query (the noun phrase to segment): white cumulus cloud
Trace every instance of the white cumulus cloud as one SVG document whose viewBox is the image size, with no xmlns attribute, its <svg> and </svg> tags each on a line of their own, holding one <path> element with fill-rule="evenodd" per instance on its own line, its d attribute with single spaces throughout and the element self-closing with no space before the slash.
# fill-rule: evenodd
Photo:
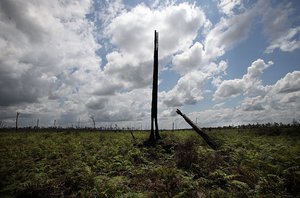
<svg viewBox="0 0 300 198">
<path fill-rule="evenodd" d="M 273 64 L 272 60 L 267 63 L 266 63 L 261 59 L 259 59 L 255 61 L 248 67 L 247 75 L 246 73 L 242 78 L 239 79 L 225 80 L 220 84 L 215 92 L 214 97 L 216 99 L 218 99 L 232 97 L 238 96 L 242 94 L 256 95 L 260 95 L 265 92 L 265 88 L 261 83 L 261 74 L 262 76 L 264 70 Z"/>
<path fill-rule="evenodd" d="M 59 2 L 61 1 L 42 2 L 30 1 L 22 2 L 11 0 L 7 1 L 5 0 L 0 2 L 0 49 L 1 53 L 0 58 L 0 106 L 2 106 L 4 112 L 25 111 L 32 113 L 48 112 L 49 116 L 56 113 L 55 110 L 60 108 L 52 102 L 54 98 L 60 105 L 64 104 L 64 109 L 74 108 L 74 105 L 65 105 L 67 104 L 77 102 L 75 98 L 85 98 L 84 94 L 78 97 L 79 93 L 83 94 L 85 90 L 84 86 L 88 86 L 92 73 L 98 71 L 101 60 L 94 52 L 102 46 L 96 42 L 94 35 L 94 26 L 86 17 L 91 5 L 89 1 Z M 50 114 L 48 107 L 53 108 Z"/>
<path fill-rule="evenodd" d="M 167 92 L 161 92 L 163 101 L 164 104 L 170 107 L 178 106 L 182 106 L 185 104 L 194 104 L 198 101 L 202 99 L 203 99 L 202 92 L 202 88 L 203 84 L 207 78 L 208 76 L 204 73 L 200 71 L 194 71 L 196 72 L 191 72 L 185 75 L 179 79 L 175 87 L 171 90 Z"/>
<path fill-rule="evenodd" d="M 230 16 L 234 14 L 234 9 L 239 8 L 242 6 L 242 0 L 219 0 L 218 3 L 218 5 L 219 11 L 229 16 Z"/>
<path fill-rule="evenodd" d="M 265 50 L 266 53 L 272 53 L 275 49 L 279 49 L 282 51 L 290 52 L 300 48 L 300 44 L 299 37 L 300 27 L 295 25 L 293 20 L 291 18 L 299 17 L 295 11 L 292 2 L 286 3 L 280 3 L 275 6 L 269 1 L 262 1 L 262 12 L 263 32 L 268 39 L 269 44 Z"/>
</svg>

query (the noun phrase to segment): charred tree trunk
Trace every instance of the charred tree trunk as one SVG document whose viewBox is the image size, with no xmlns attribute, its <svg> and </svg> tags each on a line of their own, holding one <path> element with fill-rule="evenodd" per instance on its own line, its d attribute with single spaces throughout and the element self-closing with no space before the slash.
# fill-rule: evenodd
<svg viewBox="0 0 300 198">
<path fill-rule="evenodd" d="M 149 139 L 152 142 L 156 140 L 161 139 L 159 132 L 158 126 L 157 115 L 157 105 L 158 87 L 158 31 L 157 33 L 155 29 L 154 36 L 154 61 L 153 78 L 152 97 L 151 117 L 151 131 Z M 155 126 L 155 131 L 154 128 L 154 124 Z"/>
<path fill-rule="evenodd" d="M 15 128 L 17 132 L 18 129 L 18 117 L 19 119 L 20 112 L 17 112 L 16 117 L 16 125 Z"/>
<path fill-rule="evenodd" d="M 212 139 L 211 140 L 209 136 L 196 126 L 189 118 L 178 109 L 176 110 L 177 114 L 181 115 L 190 126 L 199 134 L 212 149 L 216 150 L 217 149 L 217 145 Z"/>
</svg>

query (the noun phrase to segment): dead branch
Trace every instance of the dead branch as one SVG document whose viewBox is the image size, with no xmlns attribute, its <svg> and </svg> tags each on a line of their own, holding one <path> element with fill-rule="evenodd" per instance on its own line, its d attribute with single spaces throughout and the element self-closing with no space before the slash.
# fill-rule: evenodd
<svg viewBox="0 0 300 198">
<path fill-rule="evenodd" d="M 184 114 L 178 109 L 176 110 L 177 114 L 181 115 L 190 126 L 199 134 L 212 149 L 216 150 L 218 146 L 217 145 L 208 135 L 196 126 L 196 124 L 195 124 Z"/>
</svg>

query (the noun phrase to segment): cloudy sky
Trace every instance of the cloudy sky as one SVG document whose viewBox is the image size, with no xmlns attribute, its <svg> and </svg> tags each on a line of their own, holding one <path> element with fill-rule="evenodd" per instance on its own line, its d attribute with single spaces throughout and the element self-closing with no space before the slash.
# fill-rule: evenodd
<svg viewBox="0 0 300 198">
<path fill-rule="evenodd" d="M 7 126 L 13 126 L 16 112 L 20 112 L 20 126 L 34 126 L 38 118 L 41 126 L 52 126 L 55 119 L 58 126 L 93 126 L 90 117 L 94 116 L 97 126 L 108 126 L 112 125 L 149 128 L 150 122 L 154 30 L 159 31 L 159 128 L 170 128 L 175 121 L 177 128 L 186 127 L 182 118 L 176 115 L 175 110 L 179 108 L 201 126 L 237 125 L 242 123 L 287 122 L 300 118 L 300 1 L 278 0 L 201 0 L 197 1 L 155 0 L 138 1 L 134 0 L 66 0 L 38 1 L 0 0 L 0 119 Z"/>
</svg>

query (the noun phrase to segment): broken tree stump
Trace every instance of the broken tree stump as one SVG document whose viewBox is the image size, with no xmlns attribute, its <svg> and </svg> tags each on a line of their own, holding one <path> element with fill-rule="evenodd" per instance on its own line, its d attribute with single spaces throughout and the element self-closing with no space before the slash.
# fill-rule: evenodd
<svg viewBox="0 0 300 198">
<path fill-rule="evenodd" d="M 189 118 L 178 109 L 176 111 L 177 114 L 181 115 L 190 126 L 199 134 L 212 149 L 216 150 L 218 146 L 217 145 L 209 136 L 195 125 Z"/>
</svg>

